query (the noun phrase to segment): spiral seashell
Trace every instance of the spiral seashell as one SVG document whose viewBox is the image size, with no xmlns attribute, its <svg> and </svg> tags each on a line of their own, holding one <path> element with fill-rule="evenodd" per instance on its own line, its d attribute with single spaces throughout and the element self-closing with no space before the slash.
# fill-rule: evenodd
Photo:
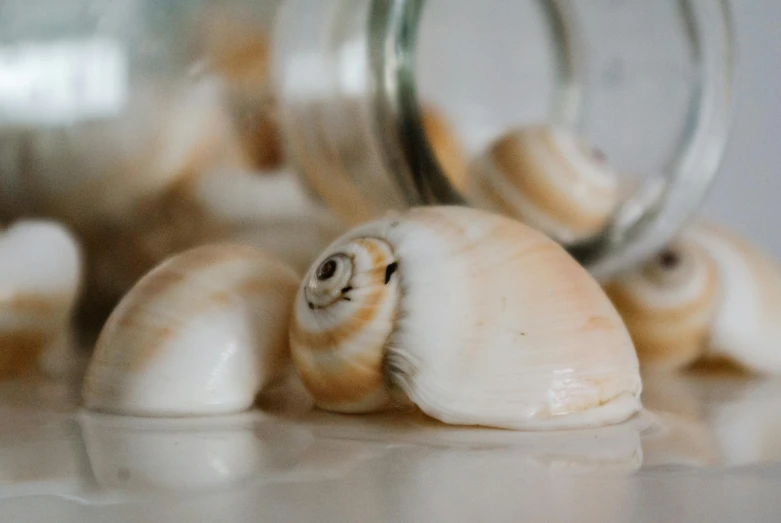
<svg viewBox="0 0 781 523">
<path fill-rule="evenodd" d="M 0 378 L 15 377 L 38 369 L 58 373 L 55 369 L 40 367 L 41 359 L 45 359 L 50 353 L 69 352 L 72 314 L 81 286 L 81 255 L 79 245 L 71 233 L 58 223 L 45 221 L 19 221 L 0 234 Z"/>
<path fill-rule="evenodd" d="M 541 234 L 510 219 L 467 208 L 437 207 L 417 209 L 355 228 L 333 243 L 314 263 L 297 293 L 290 336 L 293 361 L 304 383 L 320 408 L 340 412 L 367 412 L 410 402 L 432 417 L 448 423 L 526 429 L 540 429 L 600 425 L 623 421 L 639 410 L 641 385 L 636 354 L 620 317 L 595 280 L 557 244 Z"/>
<path fill-rule="evenodd" d="M 202 246 L 174 256 L 143 277 L 123 299 L 109 318 L 101 333 L 85 378 L 83 396 L 87 408 L 124 414 L 152 416 L 183 416 L 228 413 L 247 409 L 261 389 L 279 377 L 284 370 L 288 352 L 287 332 L 289 316 L 299 279 L 291 269 L 268 255 L 251 247 L 225 244 Z"/>
<path fill-rule="evenodd" d="M 707 345 L 712 322 L 719 297 L 719 277 L 716 265 L 706 251 L 687 236 L 679 239 L 646 263 L 639 269 L 606 284 L 605 290 L 621 314 L 632 336 L 641 363 L 644 367 L 659 369 L 682 368 L 701 358 Z"/>
<path fill-rule="evenodd" d="M 558 241 L 569 244 L 593 237 L 601 231 L 613 213 L 618 201 L 618 176 L 606 163 L 601 153 L 588 147 L 580 138 L 563 128 L 546 126 L 540 126 L 509 132 L 495 141 L 470 171 L 467 193 L 480 205 L 517 219 L 548 234 Z"/>
<path fill-rule="evenodd" d="M 695 363 L 727 361 L 740 368 L 761 373 L 781 374 L 781 352 L 777 348 L 781 335 L 777 319 L 781 310 L 781 272 L 777 264 L 764 253 L 735 234 L 710 224 L 697 224 L 685 231 L 678 240 L 639 270 L 607 283 L 605 289 L 624 318 L 635 342 L 641 363 L 650 368 L 683 368 Z"/>
</svg>

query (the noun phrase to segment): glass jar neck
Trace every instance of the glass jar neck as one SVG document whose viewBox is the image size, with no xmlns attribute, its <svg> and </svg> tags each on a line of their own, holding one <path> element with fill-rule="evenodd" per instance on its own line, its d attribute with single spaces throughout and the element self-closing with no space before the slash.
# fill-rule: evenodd
<svg viewBox="0 0 781 523">
<path fill-rule="evenodd" d="M 419 33 L 426 0 L 286 0 L 277 18 L 272 57 L 273 76 L 280 103 L 280 117 L 290 154 L 315 194 L 350 222 L 369 220 L 386 210 L 431 204 L 469 204 L 468 199 L 452 185 L 438 162 L 425 132 L 416 72 Z M 649 178 L 620 204 L 601 234 L 584 242 L 564 246 L 598 277 L 611 276 L 640 262 L 664 246 L 697 208 L 718 169 L 727 134 L 732 96 L 732 34 L 726 1 L 682 0 L 680 4 L 696 66 L 694 94 L 690 98 L 685 129 L 669 165 Z M 573 19 L 571 0 L 550 0 L 540 3 L 554 34 L 557 78 L 550 119 L 578 130 L 586 109 L 581 50 L 585 48 Z"/>
</svg>

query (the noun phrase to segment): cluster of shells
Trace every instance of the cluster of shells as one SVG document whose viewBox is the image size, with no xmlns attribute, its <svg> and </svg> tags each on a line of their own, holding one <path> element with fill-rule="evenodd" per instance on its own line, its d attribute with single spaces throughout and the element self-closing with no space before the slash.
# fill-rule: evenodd
<svg viewBox="0 0 781 523">
<path fill-rule="evenodd" d="M 453 184 L 484 210 L 461 207 L 417 208 L 358 223 L 342 222 L 336 193 L 316 194 L 332 208 L 321 207 L 298 180 L 318 178 L 313 165 L 296 174 L 285 155 L 268 78 L 268 45 L 264 28 L 211 13 L 196 46 L 200 72 L 185 85 L 139 88 L 125 117 L 110 123 L 55 132 L 41 131 L 10 139 L 19 169 L 1 179 L 0 206 L 4 219 L 13 223 L 0 238 L 1 281 L 0 376 L 17 376 L 38 368 L 50 374 L 65 373 L 78 359 L 79 340 L 73 333 L 74 317 L 102 325 L 84 377 L 83 396 L 88 409 L 138 416 L 192 416 L 230 413 L 249 409 L 264 391 L 294 376 L 318 408 L 343 414 L 414 408 L 445 423 L 521 429 L 549 429 L 606 425 L 624 421 L 641 410 L 641 369 L 682 369 L 709 361 L 729 361 L 751 371 L 781 373 L 781 358 L 774 349 L 776 326 L 774 319 L 781 283 L 775 263 L 740 238 L 710 225 L 693 225 L 655 259 L 610 281 L 598 282 L 561 247 L 599 234 L 618 204 L 618 177 L 604 157 L 567 130 L 549 126 L 513 130 L 498 138 L 476 159 L 467 158 L 450 126 L 433 107 L 424 108 L 423 121 L 433 152 Z"/>
</svg>

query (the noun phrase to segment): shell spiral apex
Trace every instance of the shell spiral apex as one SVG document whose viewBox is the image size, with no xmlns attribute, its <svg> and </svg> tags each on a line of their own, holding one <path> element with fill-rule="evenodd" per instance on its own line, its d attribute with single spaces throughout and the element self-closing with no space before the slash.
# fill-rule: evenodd
<svg viewBox="0 0 781 523">
<path fill-rule="evenodd" d="M 410 402 L 431 416 L 447 423 L 523 429 L 542 429 L 601 425 L 623 421 L 639 410 L 641 386 L 637 359 L 629 334 L 612 304 L 594 279 L 553 240 L 513 220 L 474 209 L 455 207 L 421 208 L 359 226 L 335 241 L 314 263 L 298 289 L 290 332 L 292 358 L 300 377 L 320 408 L 340 412 L 369 412 Z"/>
<path fill-rule="evenodd" d="M 247 246 L 224 244 L 198 247 L 168 259 L 141 279 L 117 306 L 103 328 L 85 378 L 83 396 L 87 408 L 124 414 L 148 416 L 185 416 L 231 413 L 249 408 L 260 390 L 283 375 L 289 355 L 287 332 L 291 309 L 299 281 L 294 271 L 269 255 Z"/>
</svg>

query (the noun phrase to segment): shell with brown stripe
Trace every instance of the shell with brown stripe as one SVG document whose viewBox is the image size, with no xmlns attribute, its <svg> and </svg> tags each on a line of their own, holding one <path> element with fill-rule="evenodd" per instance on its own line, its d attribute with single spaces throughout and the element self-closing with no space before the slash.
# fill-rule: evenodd
<svg viewBox="0 0 781 523">
<path fill-rule="evenodd" d="M 763 373 L 781 374 L 781 321 L 781 267 L 765 253 L 736 234 L 709 223 L 694 224 L 665 250 L 640 269 L 607 284 L 605 288 L 624 318 L 634 339 L 642 365 L 649 367 L 683 368 L 695 363 L 698 370 L 712 368 L 711 362 L 728 363 L 737 369 Z"/>
<path fill-rule="evenodd" d="M 580 138 L 563 128 L 540 126 L 509 132 L 494 142 L 486 153 L 471 169 L 468 193 L 480 204 L 517 219 L 545 232 L 561 242 L 570 243 L 594 236 L 602 230 L 616 207 L 618 195 L 618 176 L 607 164 L 600 153 L 589 148 Z"/>
<path fill-rule="evenodd" d="M 102 330 L 85 379 L 83 394 L 87 407 L 100 410 L 145 415 L 187 415 L 220 413 L 243 410 L 250 406 L 259 390 L 279 376 L 288 357 L 287 333 L 290 311 L 299 280 L 294 271 L 271 256 L 250 247 L 226 244 L 195 248 L 168 259 L 141 279 L 117 306 Z"/>
<path fill-rule="evenodd" d="M 292 357 L 303 382 L 321 408 L 341 412 L 371 412 L 391 406 L 412 403 L 431 416 L 448 423 L 530 429 L 600 425 L 624 420 L 640 409 L 638 363 L 631 340 L 616 310 L 592 277 L 554 241 L 516 221 L 479 210 L 457 207 L 428 207 L 361 225 L 334 242 L 314 263 L 298 290 L 290 334 Z"/>
<path fill-rule="evenodd" d="M 41 360 L 48 360 L 61 349 L 66 353 L 66 359 L 75 359 L 75 354 L 68 353 L 73 347 L 69 344 L 72 314 L 81 287 L 82 261 L 80 245 L 70 231 L 58 223 L 46 220 L 20 220 L 0 232 L 0 379 L 11 378 L 33 374 L 40 370 L 49 373 L 57 373 L 58 369 L 41 364 Z"/>
</svg>

